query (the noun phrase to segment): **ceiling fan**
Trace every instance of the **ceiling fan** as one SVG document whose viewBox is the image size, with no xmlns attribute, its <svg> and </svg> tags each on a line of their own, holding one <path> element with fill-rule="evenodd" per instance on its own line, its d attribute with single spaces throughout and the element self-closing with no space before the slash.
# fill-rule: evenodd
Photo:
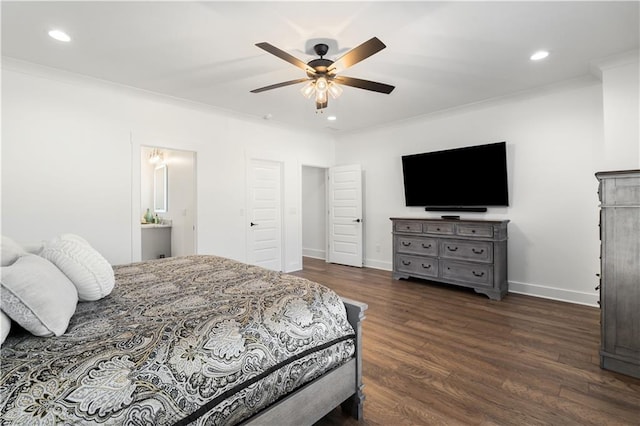
<svg viewBox="0 0 640 426">
<path fill-rule="evenodd" d="M 349 51 L 335 61 L 324 58 L 328 51 L 328 45 L 323 43 L 316 44 L 313 49 L 320 58 L 311 60 L 307 63 L 266 42 L 257 43 L 256 46 L 306 71 L 307 77 L 279 83 L 252 90 L 252 94 L 304 82 L 308 82 L 301 90 L 303 95 L 308 98 L 315 94 L 316 109 L 320 110 L 328 106 L 328 93 L 337 98 L 342 92 L 342 88 L 338 85 L 344 85 L 371 91 L 388 94 L 392 92 L 395 87 L 387 84 L 345 76 L 337 75 L 338 69 L 345 69 L 373 55 L 386 47 L 378 38 L 374 37 Z"/>
</svg>

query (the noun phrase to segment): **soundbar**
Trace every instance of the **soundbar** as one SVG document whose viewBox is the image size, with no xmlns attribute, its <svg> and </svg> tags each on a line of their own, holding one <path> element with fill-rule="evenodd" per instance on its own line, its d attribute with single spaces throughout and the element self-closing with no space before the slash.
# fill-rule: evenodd
<svg viewBox="0 0 640 426">
<path fill-rule="evenodd" d="M 480 207 L 464 206 L 460 207 L 450 206 L 427 206 L 424 211 L 441 212 L 487 212 L 487 207 Z"/>
</svg>

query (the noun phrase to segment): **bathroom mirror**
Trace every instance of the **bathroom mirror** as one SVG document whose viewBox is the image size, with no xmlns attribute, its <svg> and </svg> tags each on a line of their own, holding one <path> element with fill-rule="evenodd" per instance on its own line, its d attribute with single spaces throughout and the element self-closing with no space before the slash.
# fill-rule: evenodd
<svg viewBox="0 0 640 426">
<path fill-rule="evenodd" d="M 167 165 L 163 164 L 156 167 L 154 171 L 154 213 L 166 213 L 168 208 L 168 172 Z"/>
</svg>

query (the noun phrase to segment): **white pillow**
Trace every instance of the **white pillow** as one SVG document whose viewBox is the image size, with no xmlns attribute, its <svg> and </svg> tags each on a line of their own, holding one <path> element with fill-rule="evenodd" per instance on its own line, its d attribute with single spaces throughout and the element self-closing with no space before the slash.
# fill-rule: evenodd
<svg viewBox="0 0 640 426">
<path fill-rule="evenodd" d="M 59 336 L 64 333 L 75 310 L 78 300 L 76 288 L 63 273 L 50 262 L 36 255 L 28 254 L 20 257 L 13 265 L 2 268 L 0 304 L 2 309 L 10 318 L 35 335 L 46 337 L 55 335 Z"/>
<path fill-rule="evenodd" d="M 20 245 L 8 237 L 2 235 L 1 249 L 1 266 L 8 266 L 12 264 L 21 256 L 28 254 Z"/>
<path fill-rule="evenodd" d="M 23 248 L 27 253 L 39 255 L 39 254 L 42 250 L 44 247 L 44 242 L 40 242 L 38 243 L 31 243 L 23 244 L 22 246 Z"/>
<path fill-rule="evenodd" d="M 4 312 L 0 311 L 0 345 L 4 342 L 6 338 L 9 333 L 11 325 L 11 320 Z"/>
<path fill-rule="evenodd" d="M 90 243 L 85 239 L 82 237 L 78 235 L 69 233 L 64 233 L 66 234 L 61 234 L 57 237 L 63 240 L 74 241 L 75 241 L 84 245 L 91 247 Z"/>
<path fill-rule="evenodd" d="M 67 276 L 77 288 L 79 301 L 96 301 L 110 294 L 113 289 L 115 282 L 113 269 L 106 259 L 98 252 L 90 246 L 88 242 L 80 237 L 72 234 L 63 234 L 46 243 L 39 255 L 51 262 Z"/>
</svg>

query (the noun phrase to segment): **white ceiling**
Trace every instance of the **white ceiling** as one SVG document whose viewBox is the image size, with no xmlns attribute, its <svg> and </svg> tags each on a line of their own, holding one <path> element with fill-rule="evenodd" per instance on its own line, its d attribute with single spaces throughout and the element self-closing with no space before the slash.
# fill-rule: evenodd
<svg viewBox="0 0 640 426">
<path fill-rule="evenodd" d="M 639 1 L 620 2 L 232 2 L 2 2 L 2 55 L 201 103 L 256 117 L 271 116 L 271 120 L 317 130 L 338 131 L 357 130 L 589 75 L 592 61 L 640 48 Z M 344 71 L 342 75 L 383 82 L 397 87 L 389 96 L 345 86 L 341 98 L 329 101 L 329 108 L 322 114 L 316 114 L 314 102 L 301 97 L 302 83 L 253 95 L 249 90 L 305 76 L 302 70 L 254 46 L 258 42 L 268 42 L 307 62 L 315 56 L 304 52 L 310 39 L 325 38 L 337 40 L 338 51 L 330 51 L 326 57 L 333 59 L 376 35 L 388 48 Z M 49 38 L 46 33 L 53 28 L 63 29 L 74 39 L 67 45 Z M 539 48 L 552 52 L 544 61 L 532 62 L 528 57 Z M 337 115 L 337 121 L 327 122 L 326 116 Z"/>
</svg>

